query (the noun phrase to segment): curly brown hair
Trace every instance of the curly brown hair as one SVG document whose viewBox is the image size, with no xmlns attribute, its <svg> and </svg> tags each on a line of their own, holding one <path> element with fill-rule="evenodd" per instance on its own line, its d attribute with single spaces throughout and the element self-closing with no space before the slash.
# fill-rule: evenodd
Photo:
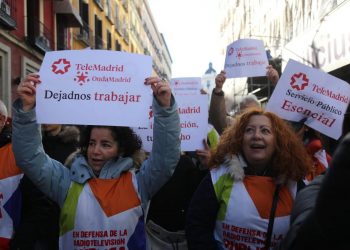
<svg viewBox="0 0 350 250">
<path fill-rule="evenodd" d="M 243 154 L 242 148 L 244 132 L 247 125 L 251 117 L 255 115 L 262 115 L 267 117 L 271 121 L 272 129 L 275 139 L 276 148 L 272 159 L 270 168 L 274 177 L 283 176 L 287 180 L 293 180 L 298 181 L 304 178 L 312 169 L 312 161 L 301 140 L 296 135 L 287 123 L 276 115 L 270 112 L 267 112 L 261 109 L 251 109 L 238 117 L 235 123 L 224 131 L 220 139 L 218 146 L 212 152 L 212 154 L 209 160 L 209 167 L 213 168 L 217 167 L 225 161 L 226 156 L 238 154 Z"/>
</svg>

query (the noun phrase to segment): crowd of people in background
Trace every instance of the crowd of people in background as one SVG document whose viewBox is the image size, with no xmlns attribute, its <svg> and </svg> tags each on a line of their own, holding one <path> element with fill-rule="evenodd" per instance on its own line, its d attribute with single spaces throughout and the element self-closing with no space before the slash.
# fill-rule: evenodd
<svg viewBox="0 0 350 250">
<path fill-rule="evenodd" d="M 207 140 L 203 141 L 204 149 L 191 152 L 180 152 L 180 128 L 176 102 L 168 83 L 157 77 L 145 78 L 145 84 L 153 90 L 154 135 L 152 152 L 145 154 L 139 137 L 128 127 L 102 126 L 71 126 L 55 124 L 39 125 L 36 121 L 35 106 L 36 88 L 41 82 L 39 74 L 30 74 L 23 79 L 17 88 L 18 98 L 12 105 L 12 119 L 5 104 L 0 99 L 0 193 L 6 193 L 8 200 L 0 199 L 1 209 L 5 209 L 0 226 L 0 249 L 74 249 L 74 240 L 81 231 L 105 231 L 118 230 L 128 232 L 124 249 L 151 249 L 155 250 L 180 249 L 274 249 L 278 250 L 317 249 L 348 249 L 347 228 L 350 222 L 347 183 L 350 177 L 349 164 L 350 140 L 350 104 L 344 116 L 342 136 L 336 151 L 332 155 L 324 149 L 320 133 L 302 123 L 283 120 L 273 113 L 264 111 L 255 95 L 248 95 L 240 100 L 238 112 L 233 116 L 228 115 L 223 88 L 226 78 L 226 71 L 221 71 L 216 77 L 209 108 L 209 127 Z M 266 72 L 267 79 L 276 86 L 279 78 L 278 72 L 269 65 Z"/>
</svg>

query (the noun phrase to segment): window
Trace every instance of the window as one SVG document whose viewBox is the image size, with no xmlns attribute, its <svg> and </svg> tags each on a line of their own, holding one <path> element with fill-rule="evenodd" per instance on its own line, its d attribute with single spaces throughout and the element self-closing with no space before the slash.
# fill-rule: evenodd
<svg viewBox="0 0 350 250">
<path fill-rule="evenodd" d="M 31 73 L 39 72 L 40 68 L 40 65 L 36 63 L 30 59 L 24 56 L 23 55 L 22 62 L 22 69 L 21 76 L 22 78 Z"/>
<path fill-rule="evenodd" d="M 121 51 L 121 45 L 117 39 L 115 42 L 115 50 L 117 51 Z"/>
<path fill-rule="evenodd" d="M 109 31 L 107 31 L 107 50 L 111 50 L 112 48 L 112 39 L 111 32 Z"/>
<path fill-rule="evenodd" d="M 11 99 L 11 76 L 9 72 L 11 72 L 11 53 L 10 47 L 7 46 L 1 43 L 0 44 L 0 97 L 7 107 L 11 107 L 12 100 Z M 11 112 L 11 108 L 9 108 L 8 112 Z"/>
<path fill-rule="evenodd" d="M 95 14 L 95 49 L 103 49 L 104 45 L 103 47 L 102 32 L 102 22 Z"/>
</svg>

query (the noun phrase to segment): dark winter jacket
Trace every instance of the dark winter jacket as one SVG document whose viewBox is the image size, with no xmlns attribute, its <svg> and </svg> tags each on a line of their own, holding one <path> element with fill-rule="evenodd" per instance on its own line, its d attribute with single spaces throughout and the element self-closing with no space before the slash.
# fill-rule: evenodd
<svg viewBox="0 0 350 250">
<path fill-rule="evenodd" d="M 225 128 L 229 125 L 226 118 L 227 116 L 224 93 L 216 94 L 214 90 L 213 91 L 211 97 L 209 109 L 209 123 L 212 124 L 219 134 L 221 135 Z"/>
<path fill-rule="evenodd" d="M 288 235 L 279 249 L 283 250 L 330 249 L 349 249 L 349 243 L 348 236 L 350 221 L 350 196 L 349 189 L 350 169 L 349 165 L 350 161 L 350 133 L 348 133 L 338 146 L 333 156 L 331 165 L 327 172 L 321 185 L 315 203 L 311 200 L 304 201 L 309 197 L 316 196 L 315 192 L 316 186 L 307 186 L 297 197 L 297 202 L 300 202 L 301 206 L 295 207 L 293 212 L 294 214 L 290 231 L 294 232 Z"/>
<path fill-rule="evenodd" d="M 32 249 L 53 250 L 58 249 L 59 225 L 59 218 L 60 210 L 58 205 L 41 192 L 27 176 L 24 176 L 20 184 L 23 202 L 22 205 L 22 219 L 19 227 L 15 234 L 14 238 L 11 243 L 11 249 L 19 250 L 20 249 Z M 42 139 L 44 148 L 48 155 L 63 164 L 68 156 L 78 148 L 79 130 L 74 126 L 63 126 L 61 131 L 55 136 L 49 136 L 44 133 Z"/>
<path fill-rule="evenodd" d="M 151 220 L 158 225 L 171 232 L 182 231 L 185 229 L 185 223 L 188 206 L 193 194 L 200 182 L 208 171 L 209 170 L 200 170 L 200 168 L 194 164 L 190 156 L 182 155 L 171 178 L 156 194 L 151 201 L 149 210 L 147 220 Z"/>
<path fill-rule="evenodd" d="M 213 250 L 218 249 L 217 244 L 214 238 L 214 230 L 216 221 L 217 213 L 219 209 L 219 204 L 213 186 L 211 175 L 207 174 L 204 178 L 196 191 L 193 196 L 188 210 L 186 224 L 186 236 L 188 244 L 189 249 L 196 250 L 206 249 L 207 250 Z"/>
</svg>

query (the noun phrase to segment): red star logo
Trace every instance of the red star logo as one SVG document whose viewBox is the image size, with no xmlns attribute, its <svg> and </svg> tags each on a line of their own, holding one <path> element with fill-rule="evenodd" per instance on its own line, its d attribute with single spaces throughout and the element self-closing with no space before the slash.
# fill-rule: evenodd
<svg viewBox="0 0 350 250">
<path fill-rule="evenodd" d="M 239 61 L 242 56 L 242 53 L 241 52 L 237 52 L 237 56 L 236 56 L 238 59 Z"/>
<path fill-rule="evenodd" d="M 78 70 L 77 74 L 78 74 L 74 80 L 78 82 L 81 86 L 84 82 L 85 83 L 89 81 L 87 74 L 88 74 L 86 71 L 84 75 L 84 72 L 81 72 L 81 74 Z"/>
<path fill-rule="evenodd" d="M 297 73 L 292 76 L 291 79 L 290 85 L 291 85 L 293 89 L 299 90 L 303 90 L 307 85 L 308 87 L 309 80 L 306 75 L 306 74 L 300 72 L 300 73 L 297 74 Z"/>
<path fill-rule="evenodd" d="M 231 56 L 233 54 L 234 50 L 232 47 L 231 47 L 228 52 L 228 55 Z"/>
<path fill-rule="evenodd" d="M 61 58 L 54 62 L 53 63 L 51 67 L 52 67 L 52 71 L 56 74 L 63 74 L 67 72 L 71 65 L 69 61 L 63 58 Z"/>
</svg>

